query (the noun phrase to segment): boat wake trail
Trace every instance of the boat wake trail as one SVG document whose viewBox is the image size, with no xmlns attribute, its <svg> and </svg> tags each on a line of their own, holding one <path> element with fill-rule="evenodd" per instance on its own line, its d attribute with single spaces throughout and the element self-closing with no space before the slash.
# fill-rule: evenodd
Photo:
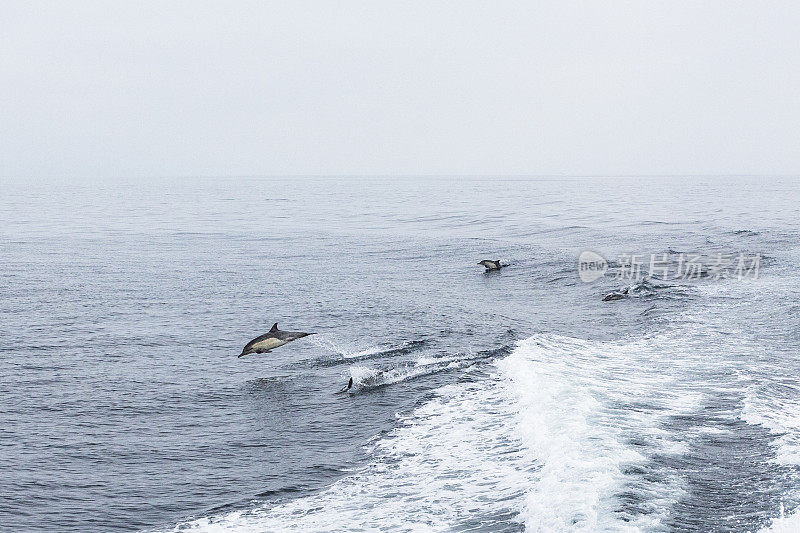
<svg viewBox="0 0 800 533">
<path fill-rule="evenodd" d="M 351 362 L 408 354 L 421 349 L 426 345 L 427 341 L 424 339 L 420 339 L 405 341 L 397 345 L 392 345 L 384 343 L 361 349 L 352 349 L 325 336 L 320 336 L 317 338 L 311 338 L 313 343 L 322 348 L 329 350 L 335 354 L 334 358 L 328 357 L 320 358 L 312 361 L 311 364 L 318 367 L 334 366 Z"/>
<path fill-rule="evenodd" d="M 665 391 L 670 376 L 645 363 L 652 353 L 630 356 L 645 345 L 596 343 L 551 335 L 539 335 L 519 343 L 507 357 L 500 359 L 487 353 L 481 354 L 489 364 L 486 378 L 440 387 L 432 400 L 399 419 L 396 429 L 372 443 L 371 459 L 364 469 L 340 479 L 323 492 L 276 505 L 264 505 L 178 524 L 181 531 L 338 530 L 345 524 L 352 530 L 380 527 L 389 530 L 430 529 L 436 530 L 482 528 L 493 531 L 544 530 L 645 530 L 658 527 L 683 491 L 681 483 L 651 459 L 680 454 L 685 445 L 662 429 L 661 420 L 693 409 L 698 397 Z M 366 367 L 351 367 L 351 375 L 362 390 L 413 378 L 419 373 L 428 373 L 475 362 L 461 357 L 380 372 Z"/>
<path fill-rule="evenodd" d="M 707 343 L 710 330 L 697 324 L 696 329 L 619 342 L 589 341 L 551 334 L 534 335 L 514 346 L 472 354 L 434 357 L 426 356 L 383 370 L 360 365 L 350 366 L 354 394 L 448 370 L 475 367 L 475 378 L 438 388 L 429 402 L 398 418 L 397 428 L 372 442 L 367 465 L 318 493 L 284 502 L 257 505 L 247 510 L 215 514 L 179 524 L 175 530 L 212 531 L 290 530 L 338 531 L 344 523 L 348 529 L 424 530 L 559 531 L 653 531 L 690 529 L 700 515 L 704 523 L 719 523 L 730 529 L 755 531 L 771 523 L 772 531 L 792 531 L 800 515 L 775 513 L 775 501 L 760 497 L 751 507 L 732 511 L 723 486 L 731 479 L 756 479 L 768 492 L 779 484 L 785 472 L 769 462 L 796 464 L 797 425 L 791 416 L 781 416 L 774 406 L 759 404 L 759 389 L 747 388 L 748 359 L 724 357 L 733 347 Z M 715 443 L 750 439 L 755 456 L 721 456 Z M 779 451 L 771 458 L 763 450 L 772 447 Z M 744 347 L 737 339 L 731 340 L 741 351 Z"/>
<path fill-rule="evenodd" d="M 420 357 L 414 361 L 408 361 L 388 369 L 383 370 L 366 366 L 354 365 L 349 368 L 349 376 L 352 380 L 352 387 L 347 391 L 353 394 L 407 381 L 441 372 L 467 368 L 478 363 L 486 362 L 501 355 L 505 355 L 510 351 L 510 347 L 504 346 L 497 349 L 467 354 L 457 354 L 453 356 L 428 357 L 424 356 Z"/>
</svg>

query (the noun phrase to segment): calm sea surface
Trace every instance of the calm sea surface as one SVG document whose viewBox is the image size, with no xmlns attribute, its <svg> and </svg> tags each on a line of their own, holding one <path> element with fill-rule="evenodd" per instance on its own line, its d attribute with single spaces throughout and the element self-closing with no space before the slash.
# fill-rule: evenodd
<svg viewBox="0 0 800 533">
<path fill-rule="evenodd" d="M 0 207 L 0 528 L 12 531 L 335 531 L 364 529 L 462 531 L 742 531 L 800 529 L 800 420 L 800 181 L 787 178 L 627 178 L 559 179 L 385 178 L 185 179 L 67 184 L 3 182 Z M 236 358 L 245 343 L 276 323 L 283 329 L 317 332 L 268 354 Z M 592 249 L 610 262 L 605 276 L 586 284 L 578 276 L 578 255 Z M 697 275 L 659 279 L 650 262 L 653 253 L 679 269 L 696 253 Z M 487 275 L 476 262 L 497 257 L 511 266 Z M 758 273 L 736 271 L 737 260 L 758 257 Z M 620 301 L 601 301 L 605 293 L 629 287 Z M 729 268 L 713 270 L 714 257 L 733 258 Z M 627 267 L 632 254 L 643 258 L 640 272 Z M 354 389 L 340 392 L 352 376 Z"/>
</svg>

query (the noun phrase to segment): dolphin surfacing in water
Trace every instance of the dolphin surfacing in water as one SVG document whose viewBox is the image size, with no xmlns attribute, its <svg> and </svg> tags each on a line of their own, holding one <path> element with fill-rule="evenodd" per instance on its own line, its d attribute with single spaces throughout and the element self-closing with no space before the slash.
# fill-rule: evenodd
<svg viewBox="0 0 800 533">
<path fill-rule="evenodd" d="M 238 357 L 240 358 L 246 355 L 254 353 L 260 354 L 263 353 L 270 353 L 272 349 L 276 348 L 295 340 L 312 334 L 314 333 L 286 331 L 279 331 L 277 321 L 269 331 L 269 332 L 254 339 L 247 343 Z"/>
<path fill-rule="evenodd" d="M 484 266 L 487 272 L 499 270 L 504 267 L 509 265 L 503 264 L 498 260 L 482 260 L 477 264 Z"/>
<path fill-rule="evenodd" d="M 623 299 L 627 297 L 629 292 L 629 288 L 625 288 L 621 290 L 612 291 L 614 292 L 609 293 L 603 297 L 602 301 L 614 301 Z"/>
</svg>

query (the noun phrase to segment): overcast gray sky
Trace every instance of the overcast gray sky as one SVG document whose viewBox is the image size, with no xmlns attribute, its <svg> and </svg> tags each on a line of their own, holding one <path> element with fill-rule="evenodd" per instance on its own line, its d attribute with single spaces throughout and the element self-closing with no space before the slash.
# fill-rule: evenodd
<svg viewBox="0 0 800 533">
<path fill-rule="evenodd" d="M 190 175 L 421 174 L 791 174 L 800 171 L 800 5 L 797 1 L 460 2 L 362 1 L 206 2 L 148 1 L 46 2 L 1 0 L 0 27 L 0 176 L 83 177 Z"/>
</svg>

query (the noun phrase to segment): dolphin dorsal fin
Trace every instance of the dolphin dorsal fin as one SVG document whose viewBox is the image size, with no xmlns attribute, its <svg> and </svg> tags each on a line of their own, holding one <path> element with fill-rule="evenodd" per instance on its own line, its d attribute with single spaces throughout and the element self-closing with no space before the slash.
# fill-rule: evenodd
<svg viewBox="0 0 800 533">
<path fill-rule="evenodd" d="M 275 322 L 270 330 L 270 332 L 273 332 L 278 331 L 278 324 L 276 321 L 276 324 Z"/>
</svg>

